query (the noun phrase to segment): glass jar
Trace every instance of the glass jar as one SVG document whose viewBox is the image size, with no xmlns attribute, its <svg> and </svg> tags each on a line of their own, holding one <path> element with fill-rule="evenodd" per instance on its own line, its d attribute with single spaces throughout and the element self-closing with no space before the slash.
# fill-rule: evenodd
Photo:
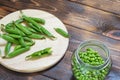
<svg viewBox="0 0 120 80">
<path fill-rule="evenodd" d="M 107 75 L 109 72 L 111 67 L 111 63 L 110 54 L 108 49 L 102 42 L 95 40 L 88 40 L 90 41 L 86 41 L 80 44 L 76 51 L 73 53 L 72 58 L 72 70 L 74 75 L 76 79 L 77 80 L 104 80 Z M 96 51 L 97 51 L 100 56 L 104 61 L 104 63 L 96 66 L 91 65 L 87 63 L 86 63 L 80 58 L 79 53 L 84 51 L 89 48 L 91 48 Z"/>
</svg>

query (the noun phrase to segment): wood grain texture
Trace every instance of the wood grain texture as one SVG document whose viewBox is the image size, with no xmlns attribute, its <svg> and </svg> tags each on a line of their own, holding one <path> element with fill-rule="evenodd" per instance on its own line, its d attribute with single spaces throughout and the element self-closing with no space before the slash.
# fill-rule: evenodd
<svg viewBox="0 0 120 80">
<path fill-rule="evenodd" d="M 71 1 L 76 2 L 86 5 L 99 9 L 109 12 L 119 15 L 120 15 L 120 8 L 119 10 L 120 4 L 120 0 L 103 0 L 105 1 L 101 0 L 68 0 Z"/>
<path fill-rule="evenodd" d="M 40 73 L 27 74 L 23 74 L 15 72 L 12 71 L 7 69 L 1 65 L 0 66 L 0 72 L 1 70 L 0 75 L 0 80 L 55 80 L 50 78 L 49 78 L 40 74 Z"/>
<path fill-rule="evenodd" d="M 28 77 L 31 77 L 38 76 L 38 78 L 41 78 L 37 75 L 40 75 L 48 78 L 56 80 L 75 80 L 72 73 L 71 68 L 71 59 L 70 59 L 74 51 L 81 42 L 90 39 L 97 39 L 103 42 L 109 47 L 113 64 L 110 74 L 107 76 L 106 80 L 119 80 L 120 78 L 120 55 L 120 31 L 119 33 L 120 27 L 120 17 L 108 12 L 103 10 L 100 10 L 96 8 L 80 4 L 77 2 L 73 2 L 66 0 L 0 0 L 0 5 L 8 8 L 1 8 L 0 10 L 1 10 L 0 14 L 5 15 L 16 10 L 22 9 L 31 8 L 39 9 L 47 11 L 55 15 L 59 18 L 65 23 L 70 34 L 71 35 L 69 47 L 63 59 L 57 64 L 51 68 L 45 71 L 31 74 L 26 74 L 25 76 L 21 74 L 19 74 L 20 78 L 27 80 L 29 80 Z M 15 79 L 19 76 L 15 73 L 6 69 L 1 66 L 0 67 L 1 74 L 3 79 L 6 78 L 5 74 L 11 74 L 11 79 Z M 105 0 L 101 0 L 102 1 L 100 2 L 111 1 L 109 0 Z M 100 0 L 97 1 L 96 2 L 98 5 Z M 110 0 L 116 2 L 114 1 L 118 1 L 120 0 Z M 88 1 L 86 0 L 80 0 L 83 1 Z M 2 76 L 2 73 L 6 73 L 4 74 Z M 115 9 L 118 10 L 119 10 L 119 8 Z M 37 78 L 34 80 L 38 80 Z M 43 80 L 45 79 L 41 79 L 39 80 Z M 110 5 L 109 5 L 110 7 L 112 6 Z M 95 0 L 91 0 L 94 1 L 95 1 Z M 10 8 L 12 9 L 7 9 Z"/>
<path fill-rule="evenodd" d="M 86 6 L 79 4 L 64 0 L 57 0 L 59 1 L 51 0 L 47 1 L 41 0 L 34 0 L 34 2 L 30 0 L 25 0 L 27 1 L 21 0 L 19 0 L 15 2 L 10 2 L 6 0 L 0 0 L 2 4 L 11 8 L 18 9 L 16 10 L 30 8 L 34 8 L 43 10 L 48 11 L 54 14 L 61 19 L 64 23 L 69 24 L 76 27 L 90 31 L 95 32 L 95 33 L 103 35 L 117 40 L 120 40 L 120 35 L 116 35 L 116 34 L 114 35 L 110 33 L 111 31 L 115 30 L 120 30 L 120 17 L 117 16 L 113 14 L 96 9 Z M 18 6 L 16 7 L 13 6 Z M 117 33 L 116 31 L 114 32 Z M 111 36 L 108 35 L 113 35 Z M 39 7 L 38 5 L 39 3 Z M 116 38 L 117 37 L 119 38 Z"/>
</svg>

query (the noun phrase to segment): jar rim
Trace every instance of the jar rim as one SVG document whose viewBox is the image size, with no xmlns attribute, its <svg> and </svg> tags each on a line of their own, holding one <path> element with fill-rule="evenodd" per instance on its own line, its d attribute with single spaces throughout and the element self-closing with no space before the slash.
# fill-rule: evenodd
<svg viewBox="0 0 120 80">
<path fill-rule="evenodd" d="M 109 50 L 106 45 L 102 43 L 101 41 L 98 41 L 98 40 L 87 40 L 82 42 L 77 49 L 75 53 L 77 53 L 76 56 L 77 57 L 79 63 L 82 62 L 84 65 L 86 65 L 86 67 L 89 67 L 93 69 L 100 69 L 106 66 L 106 65 L 109 62 L 109 59 L 110 59 L 110 53 L 109 53 Z M 107 58 L 103 64 L 97 66 L 94 66 L 87 63 L 83 62 L 83 60 L 80 59 L 79 54 L 78 54 L 80 50 L 82 49 L 83 46 L 84 46 L 84 44 L 88 43 L 88 42 L 97 42 L 102 45 L 104 48 L 102 48 L 107 53 Z M 99 45 L 98 47 L 100 47 Z M 97 46 L 97 45 L 94 45 Z M 106 48 L 104 49 L 104 48 Z"/>
</svg>

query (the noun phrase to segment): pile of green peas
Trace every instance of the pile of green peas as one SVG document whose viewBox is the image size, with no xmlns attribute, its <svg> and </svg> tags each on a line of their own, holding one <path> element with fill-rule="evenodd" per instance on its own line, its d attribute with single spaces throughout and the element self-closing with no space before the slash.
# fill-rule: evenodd
<svg viewBox="0 0 120 80">
<path fill-rule="evenodd" d="M 98 68 L 94 69 L 96 68 L 93 69 L 93 67 L 99 66 L 105 63 L 104 59 L 99 55 L 99 53 L 91 48 L 87 48 L 86 51 L 83 52 L 79 52 L 78 55 L 79 59 L 80 58 L 82 62 L 80 64 L 79 62 L 76 58 L 75 54 L 74 56 L 73 54 L 72 61 L 72 67 L 73 73 L 76 79 L 79 80 L 104 80 L 109 71 L 111 65 L 106 65 L 108 66 L 98 69 L 100 68 L 96 69 Z"/>
</svg>

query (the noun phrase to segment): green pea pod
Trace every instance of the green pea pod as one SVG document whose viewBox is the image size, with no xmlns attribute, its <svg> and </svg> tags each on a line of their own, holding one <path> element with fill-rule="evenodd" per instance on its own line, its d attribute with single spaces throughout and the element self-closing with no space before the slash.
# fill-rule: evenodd
<svg viewBox="0 0 120 80">
<path fill-rule="evenodd" d="M 7 33 L 16 34 L 20 34 L 17 30 L 9 29 L 5 29 L 5 30 Z"/>
<path fill-rule="evenodd" d="M 31 46 L 35 44 L 35 42 L 28 42 L 27 41 L 26 46 Z M 15 50 L 19 49 L 23 47 L 22 45 L 16 45 L 14 49 Z"/>
<path fill-rule="evenodd" d="M 43 33 L 40 28 L 40 25 L 36 22 L 30 18 L 24 15 L 22 15 L 23 19 L 24 19 L 28 22 L 33 24 L 37 29 L 40 33 Z"/>
<path fill-rule="evenodd" d="M 19 44 L 19 42 L 15 39 L 7 35 L 3 34 L 2 37 L 2 38 L 8 41 L 9 42 L 16 43 L 14 44 Z"/>
<path fill-rule="evenodd" d="M 34 39 L 45 39 L 45 36 L 38 34 L 32 33 L 34 34 L 27 36 Z"/>
<path fill-rule="evenodd" d="M 69 37 L 69 34 L 67 33 L 62 29 L 58 28 L 54 28 L 56 32 L 63 36 L 67 38 Z"/>
<path fill-rule="evenodd" d="M 34 33 L 37 33 L 37 31 L 32 28 L 28 27 L 27 28 L 28 30 Z"/>
<path fill-rule="evenodd" d="M 28 35 L 29 35 L 33 34 L 24 26 L 20 24 L 15 23 L 15 24 L 17 27 L 18 28 L 23 32 Z"/>
<path fill-rule="evenodd" d="M 12 58 L 25 52 L 29 50 L 30 48 L 30 46 L 25 46 L 27 47 L 20 48 L 10 53 L 5 57 L 7 58 Z"/>
<path fill-rule="evenodd" d="M 6 34 L 9 36 L 15 38 L 20 38 L 21 36 L 20 35 L 12 34 Z"/>
<path fill-rule="evenodd" d="M 14 29 L 5 29 L 6 32 L 11 34 L 15 34 L 23 36 L 25 36 L 25 34 L 20 31 L 20 30 L 16 28 Z"/>
<path fill-rule="evenodd" d="M 38 28 L 36 27 L 31 23 L 27 23 L 29 27 L 30 27 L 36 31 L 37 32 L 39 32 Z"/>
<path fill-rule="evenodd" d="M 26 44 L 24 40 L 23 37 L 20 37 L 19 39 L 19 43 L 23 46 L 24 46 L 25 48 Z"/>
<path fill-rule="evenodd" d="M 40 18 L 30 17 L 30 18 L 39 23 L 44 24 L 45 24 L 45 20 Z"/>
<path fill-rule="evenodd" d="M 14 49 L 14 51 L 18 49 L 22 48 L 22 45 L 16 45 Z"/>
<path fill-rule="evenodd" d="M 7 42 L 6 46 L 5 47 L 5 57 L 10 51 L 10 50 L 12 43 L 11 42 Z"/>
<path fill-rule="evenodd" d="M 50 48 L 46 48 L 42 50 L 35 52 L 25 57 L 27 58 L 24 59 L 28 60 L 32 59 L 36 59 L 50 55 L 51 55 L 52 52 L 51 47 Z"/>
<path fill-rule="evenodd" d="M 14 29 L 17 31 L 18 31 L 20 36 L 26 36 L 26 34 L 19 29 L 17 28 Z"/>
<path fill-rule="evenodd" d="M 33 42 L 31 38 L 27 37 L 23 37 L 24 40 L 31 42 Z"/>
<path fill-rule="evenodd" d="M 42 32 L 48 37 L 51 39 L 54 39 L 55 38 L 48 30 L 43 27 L 41 27 Z"/>
</svg>

